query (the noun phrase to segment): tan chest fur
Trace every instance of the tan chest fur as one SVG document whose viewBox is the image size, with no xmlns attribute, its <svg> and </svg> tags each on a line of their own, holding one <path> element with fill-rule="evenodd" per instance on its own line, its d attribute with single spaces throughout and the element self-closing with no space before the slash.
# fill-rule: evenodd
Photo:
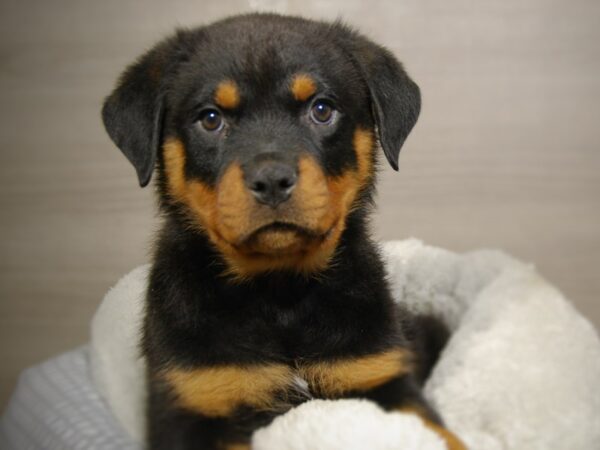
<svg viewBox="0 0 600 450">
<path fill-rule="evenodd" d="M 391 380 L 411 371 L 410 359 L 407 351 L 398 348 L 379 353 L 355 358 L 321 362 L 297 363 L 295 367 L 282 364 L 271 364 L 244 366 L 219 366 L 191 369 L 171 369 L 163 373 L 163 378 L 172 389 L 178 405 L 184 408 L 209 417 L 226 417 L 232 415 L 240 407 L 248 407 L 260 410 L 284 410 L 300 398 L 338 398 L 349 392 L 365 392 L 382 385 Z"/>
</svg>

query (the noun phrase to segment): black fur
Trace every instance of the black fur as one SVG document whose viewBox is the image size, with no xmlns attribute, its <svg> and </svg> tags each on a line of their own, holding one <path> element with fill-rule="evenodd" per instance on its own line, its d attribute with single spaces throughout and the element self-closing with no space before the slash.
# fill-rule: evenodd
<svg viewBox="0 0 600 450">
<path fill-rule="evenodd" d="M 378 130 L 380 143 L 391 166 L 397 169 L 398 154 L 420 111 L 420 92 L 393 55 L 340 23 L 330 24 L 274 15 L 255 14 L 230 18 L 202 28 L 181 31 L 145 54 L 125 72 L 113 94 L 106 99 L 102 115 L 109 134 L 136 169 L 141 186 L 147 185 L 157 164 L 159 198 L 165 221 L 157 241 L 147 298 L 142 349 L 148 361 L 149 396 L 148 419 L 148 441 L 151 449 L 216 449 L 228 442 L 247 442 L 252 432 L 283 411 L 262 412 L 243 407 L 227 418 L 209 418 L 176 407 L 173 394 L 158 374 L 171 366 L 189 368 L 278 362 L 293 366 L 299 361 L 326 361 L 369 355 L 392 348 L 411 348 L 420 353 L 413 318 L 394 304 L 389 291 L 381 258 L 367 231 L 373 183 L 363 185 L 329 267 L 311 275 L 282 270 L 257 275 L 243 282 L 233 281 L 224 274 L 228 264 L 203 231 L 189 227 L 189 212 L 169 196 L 163 157 L 160 150 L 166 138 L 175 136 L 186 145 L 186 177 L 214 186 L 232 161 L 248 162 L 261 149 L 274 147 L 295 157 L 303 151 L 312 154 L 329 178 L 338 176 L 357 165 L 351 138 L 357 126 Z M 342 113 L 334 127 L 315 129 L 304 123 L 306 105 L 283 99 L 290 93 L 277 91 L 280 81 L 301 70 L 314 76 Z M 242 79 L 240 108 L 223 113 L 228 123 L 227 140 L 197 130 L 200 111 L 211 103 L 210 93 L 223 78 Z M 422 397 L 418 383 L 425 371 L 402 376 L 370 392 L 349 394 L 373 399 L 388 409 L 411 404 L 425 410 L 433 422 L 441 421 Z M 288 408 L 306 398 L 286 398 Z"/>
</svg>

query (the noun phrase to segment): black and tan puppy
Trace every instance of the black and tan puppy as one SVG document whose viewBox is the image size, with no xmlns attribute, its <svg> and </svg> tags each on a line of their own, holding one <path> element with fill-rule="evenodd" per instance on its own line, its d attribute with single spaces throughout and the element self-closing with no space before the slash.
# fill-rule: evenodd
<svg viewBox="0 0 600 450">
<path fill-rule="evenodd" d="M 149 366 L 148 444 L 150 449 L 247 449 L 253 431 L 300 402 L 313 398 L 365 397 L 390 410 L 406 410 L 420 415 L 454 450 L 464 448 L 457 438 L 444 429 L 440 418 L 422 397 L 419 385 L 418 325 L 394 305 L 387 286 L 382 261 L 367 232 L 379 142 L 390 164 L 396 169 L 399 150 L 416 121 L 420 106 L 419 89 L 390 53 L 345 26 L 274 15 L 257 14 L 233 17 L 198 29 L 182 31 L 159 44 L 130 66 L 103 107 L 103 119 L 109 135 L 136 168 L 141 186 L 147 185 L 156 166 L 157 188 L 165 223 L 158 239 L 147 296 L 143 348 Z"/>
</svg>

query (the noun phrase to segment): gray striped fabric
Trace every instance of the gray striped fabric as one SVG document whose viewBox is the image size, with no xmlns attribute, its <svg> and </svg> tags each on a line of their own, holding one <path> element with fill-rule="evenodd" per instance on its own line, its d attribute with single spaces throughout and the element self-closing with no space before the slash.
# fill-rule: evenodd
<svg viewBox="0 0 600 450">
<path fill-rule="evenodd" d="M 88 363 L 88 347 L 84 346 L 49 360 L 26 370 L 21 374 L 15 391 L 0 421 L 0 450 L 32 450 L 37 449 L 60 450 L 84 449 L 89 450 L 142 450 L 142 445 L 132 440 L 115 420 L 107 405 L 100 396 L 91 378 Z"/>
</svg>

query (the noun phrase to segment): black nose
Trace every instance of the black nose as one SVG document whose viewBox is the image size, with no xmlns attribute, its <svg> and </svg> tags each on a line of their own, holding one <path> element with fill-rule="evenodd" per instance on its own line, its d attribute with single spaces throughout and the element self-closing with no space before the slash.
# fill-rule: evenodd
<svg viewBox="0 0 600 450">
<path fill-rule="evenodd" d="M 246 183 L 248 188 L 259 202 L 270 206 L 274 208 L 289 199 L 297 181 L 297 174 L 295 168 L 286 163 L 275 161 L 264 161 L 246 172 Z"/>
</svg>

